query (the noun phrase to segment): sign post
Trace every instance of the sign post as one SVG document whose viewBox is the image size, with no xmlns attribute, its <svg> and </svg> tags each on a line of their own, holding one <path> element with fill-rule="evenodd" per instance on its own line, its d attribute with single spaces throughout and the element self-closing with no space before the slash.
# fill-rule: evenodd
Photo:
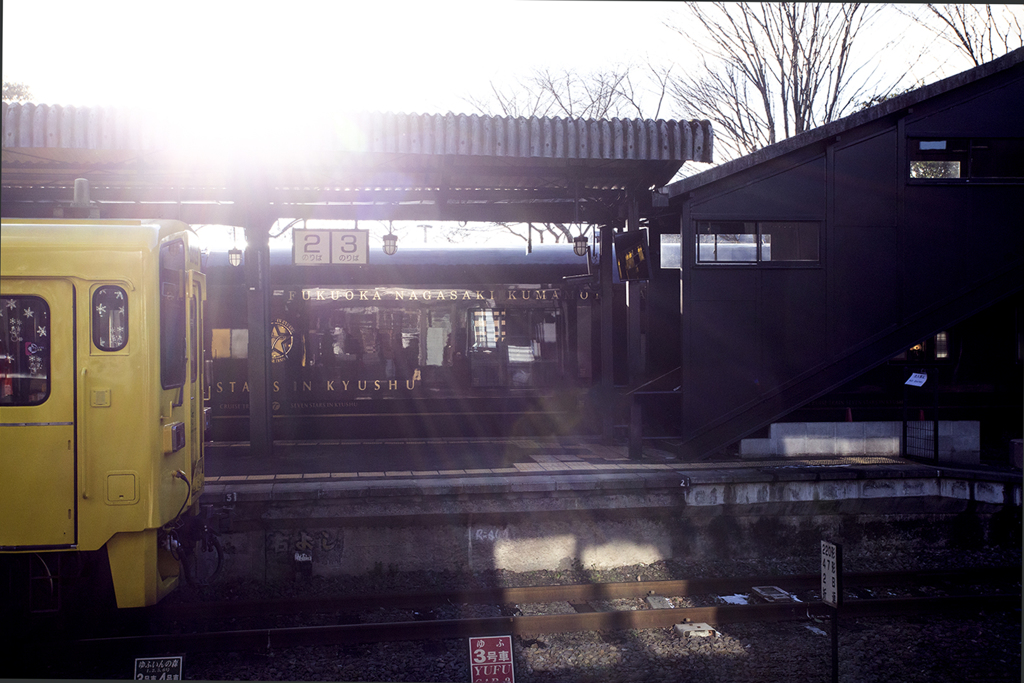
<svg viewBox="0 0 1024 683">
<path fill-rule="evenodd" d="M 506 636 L 469 638 L 471 675 L 471 683 L 514 683 L 514 678 L 511 635 Z"/>
<path fill-rule="evenodd" d="M 839 677 L 838 652 L 838 612 L 842 602 L 843 589 L 842 574 L 842 545 L 822 540 L 821 545 L 821 591 L 822 601 L 831 608 L 832 673 L 832 683 L 838 683 Z"/>
</svg>

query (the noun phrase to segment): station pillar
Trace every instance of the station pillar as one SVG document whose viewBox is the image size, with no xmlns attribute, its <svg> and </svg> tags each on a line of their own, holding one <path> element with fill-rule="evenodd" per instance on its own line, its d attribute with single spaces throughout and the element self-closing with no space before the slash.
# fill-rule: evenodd
<svg viewBox="0 0 1024 683">
<path fill-rule="evenodd" d="M 273 455 L 273 442 L 270 375 L 271 359 L 270 281 L 269 272 L 269 233 L 272 221 L 264 212 L 253 211 L 246 214 L 244 226 L 247 244 L 245 259 L 247 296 L 248 332 L 248 364 L 250 451 L 251 455 L 263 457 Z"/>
<path fill-rule="evenodd" d="M 646 355 L 643 341 L 642 326 L 642 300 L 646 294 L 647 282 L 632 280 L 626 283 L 627 309 L 627 364 L 628 374 L 627 383 L 630 387 L 634 387 L 641 381 L 646 370 Z M 627 194 L 627 231 L 640 231 L 639 208 L 636 190 L 630 190 Z"/>
<path fill-rule="evenodd" d="M 605 444 L 609 444 L 613 441 L 616 410 L 614 375 L 613 331 L 614 295 L 612 282 L 613 274 L 613 227 L 609 224 L 603 224 L 600 230 L 600 299 L 601 377 L 600 396 L 602 435 L 602 439 Z"/>
</svg>

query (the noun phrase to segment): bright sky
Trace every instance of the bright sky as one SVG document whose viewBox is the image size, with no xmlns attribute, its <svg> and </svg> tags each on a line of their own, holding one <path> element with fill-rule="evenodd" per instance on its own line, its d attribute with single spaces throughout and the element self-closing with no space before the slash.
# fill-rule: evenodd
<svg viewBox="0 0 1024 683">
<path fill-rule="evenodd" d="M 690 46 L 663 22 L 680 18 L 680 4 L 669 2 L 514 0 L 436 0 L 429 2 L 294 0 L 287 2 L 216 0 L 157 2 L 142 0 L 4 0 L 3 5 L 3 80 L 29 84 L 35 102 L 70 105 L 166 106 L 168 99 L 208 105 L 313 106 L 342 110 L 442 113 L 449 111 L 474 113 L 466 97 L 488 98 L 491 82 L 511 83 L 538 68 L 589 70 L 630 62 L 676 63 L 681 69 L 695 60 Z M 905 33 L 906 21 L 892 11 L 888 20 L 875 23 L 871 37 L 883 42 L 890 35 Z M 904 69 L 903 59 L 889 60 L 892 68 Z M 909 44 L 901 48 L 908 56 L 914 47 Z"/>
<path fill-rule="evenodd" d="M 195 111 L 200 102 L 208 117 L 221 108 L 250 108 L 259 115 L 244 119 L 264 128 L 286 122 L 289 110 L 384 111 L 414 113 L 476 112 L 467 99 L 488 100 L 492 83 L 510 85 L 539 69 L 589 71 L 629 63 L 675 64 L 679 71 L 697 62 L 692 47 L 664 23 L 681 21 L 680 4 L 669 2 L 502 0 L 396 2 L 392 1 L 294 0 L 283 2 L 220 0 L 157 2 L 150 0 L 3 0 L 3 80 L 28 84 L 36 103 L 86 106 L 185 107 Z M 926 41 L 895 11 L 889 13 L 870 30 L 864 54 L 876 54 L 882 70 L 930 82 L 970 66 L 956 57 L 938 72 L 933 59 L 912 70 L 906 64 Z M 906 36 L 898 49 L 884 52 L 880 47 L 897 36 Z M 661 116 L 671 118 L 675 112 L 662 110 Z"/>
<path fill-rule="evenodd" d="M 37 102 L 82 105 L 153 105 L 184 97 L 194 102 L 327 105 L 334 109 L 415 113 L 472 112 L 464 97 L 488 95 L 490 80 L 510 80 L 539 66 L 585 68 L 644 57 L 649 47 L 667 46 L 675 35 L 660 22 L 674 11 L 670 3 L 455 1 L 414 2 L 352 1 L 231 2 L 224 0 L 178 0 L 172 3 L 116 0 L 71 1 L 5 0 L 3 7 L 3 80 L 28 83 Z"/>
</svg>

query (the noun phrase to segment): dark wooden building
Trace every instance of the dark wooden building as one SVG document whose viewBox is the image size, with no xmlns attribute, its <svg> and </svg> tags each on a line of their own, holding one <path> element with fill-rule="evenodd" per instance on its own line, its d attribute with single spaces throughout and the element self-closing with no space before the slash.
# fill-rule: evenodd
<svg viewBox="0 0 1024 683">
<path fill-rule="evenodd" d="M 667 186 L 668 204 L 680 231 L 681 433 L 686 454 L 696 456 L 724 447 L 802 409 L 857 406 L 844 414 L 859 419 L 894 419 L 863 413 L 860 406 L 891 407 L 902 400 L 903 382 L 912 367 L 931 368 L 939 405 L 964 408 L 941 419 L 981 419 L 983 432 L 1004 439 L 1021 437 L 1021 295 L 1024 267 L 1024 48 L 1001 58 Z M 858 403 L 851 397 L 873 392 L 877 400 Z M 837 419 L 825 409 L 819 419 Z"/>
</svg>

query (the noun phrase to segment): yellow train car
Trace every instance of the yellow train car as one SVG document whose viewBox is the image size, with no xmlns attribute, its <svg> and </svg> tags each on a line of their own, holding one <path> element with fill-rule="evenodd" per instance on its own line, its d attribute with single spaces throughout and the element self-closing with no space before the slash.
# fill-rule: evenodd
<svg viewBox="0 0 1024 683">
<path fill-rule="evenodd" d="M 4 219 L 0 228 L 0 562 L 9 606 L 17 604 L 29 611 L 56 611 L 71 585 L 95 591 L 88 581 L 112 582 L 118 608 L 149 606 L 163 598 L 179 581 L 184 543 L 179 539 L 195 517 L 202 488 L 204 427 L 202 353 L 203 308 L 206 290 L 197 238 L 188 226 L 175 221 L 26 220 Z"/>
</svg>

